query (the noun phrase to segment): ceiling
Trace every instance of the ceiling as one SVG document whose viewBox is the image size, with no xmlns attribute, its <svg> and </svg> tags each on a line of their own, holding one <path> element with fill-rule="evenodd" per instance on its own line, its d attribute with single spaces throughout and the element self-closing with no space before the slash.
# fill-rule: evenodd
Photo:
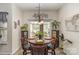
<svg viewBox="0 0 79 59">
<path fill-rule="evenodd" d="M 63 6 L 65 4 L 61 3 L 40 3 L 40 8 L 41 7 L 40 9 L 44 11 L 53 10 L 57 10 Z M 21 10 L 26 11 L 35 11 L 39 9 L 37 8 L 39 5 L 38 3 L 18 3 L 16 4 Z"/>
</svg>

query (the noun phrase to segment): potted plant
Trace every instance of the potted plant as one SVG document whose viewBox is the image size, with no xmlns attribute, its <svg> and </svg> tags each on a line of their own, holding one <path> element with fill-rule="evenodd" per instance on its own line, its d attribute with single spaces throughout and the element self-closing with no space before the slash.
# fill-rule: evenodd
<svg viewBox="0 0 79 59">
<path fill-rule="evenodd" d="M 60 24 L 60 22 L 56 20 L 55 19 L 52 23 L 52 28 L 56 30 L 57 29 L 59 28 Z"/>
<path fill-rule="evenodd" d="M 36 36 L 40 37 L 38 38 L 41 39 L 42 39 L 43 35 L 43 32 L 42 31 L 38 31 L 37 33 L 36 31 Z"/>
<path fill-rule="evenodd" d="M 25 25 L 21 26 L 21 31 L 27 31 L 28 29 L 28 24 L 23 24 Z"/>
</svg>

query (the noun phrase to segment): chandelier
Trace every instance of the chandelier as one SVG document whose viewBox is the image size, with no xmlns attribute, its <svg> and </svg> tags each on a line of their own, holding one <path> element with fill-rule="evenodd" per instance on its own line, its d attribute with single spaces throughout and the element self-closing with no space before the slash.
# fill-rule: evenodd
<svg viewBox="0 0 79 59">
<path fill-rule="evenodd" d="M 37 20 L 38 18 L 39 24 L 42 24 L 44 20 L 48 17 L 48 15 L 44 13 L 41 13 L 41 9 L 40 4 L 39 2 L 38 8 L 38 12 L 36 13 L 34 13 L 33 18 L 34 16 Z"/>
</svg>

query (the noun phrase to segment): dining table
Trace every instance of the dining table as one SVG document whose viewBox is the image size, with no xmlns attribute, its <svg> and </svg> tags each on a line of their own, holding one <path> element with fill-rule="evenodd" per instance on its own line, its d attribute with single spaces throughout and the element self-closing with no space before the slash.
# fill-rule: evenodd
<svg viewBox="0 0 79 59">
<path fill-rule="evenodd" d="M 52 40 L 50 39 L 44 39 L 42 45 L 51 43 Z M 36 46 L 37 43 L 35 39 L 31 39 L 27 41 L 31 44 L 35 44 Z"/>
<path fill-rule="evenodd" d="M 48 39 L 49 40 L 43 39 L 43 43 L 42 44 L 38 44 L 36 40 L 34 39 L 29 39 L 28 41 L 31 45 L 32 51 L 31 49 L 33 56 L 35 52 L 36 53 L 38 54 L 37 55 L 45 53 L 43 54 L 47 55 L 48 54 L 48 50 L 47 47 L 49 43 L 51 43 L 52 40 Z M 38 52 L 36 52 L 36 51 L 37 51 Z"/>
</svg>

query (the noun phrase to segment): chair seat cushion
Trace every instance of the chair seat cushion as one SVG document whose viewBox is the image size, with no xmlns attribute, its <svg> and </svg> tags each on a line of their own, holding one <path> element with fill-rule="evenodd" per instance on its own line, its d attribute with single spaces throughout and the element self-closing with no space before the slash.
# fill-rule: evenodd
<svg viewBox="0 0 79 59">
<path fill-rule="evenodd" d="M 30 44 L 28 44 L 30 43 L 26 44 L 23 46 L 27 49 L 28 49 L 30 48 Z"/>
<path fill-rule="evenodd" d="M 48 48 L 53 48 L 54 47 L 50 42 L 48 45 Z"/>
</svg>

